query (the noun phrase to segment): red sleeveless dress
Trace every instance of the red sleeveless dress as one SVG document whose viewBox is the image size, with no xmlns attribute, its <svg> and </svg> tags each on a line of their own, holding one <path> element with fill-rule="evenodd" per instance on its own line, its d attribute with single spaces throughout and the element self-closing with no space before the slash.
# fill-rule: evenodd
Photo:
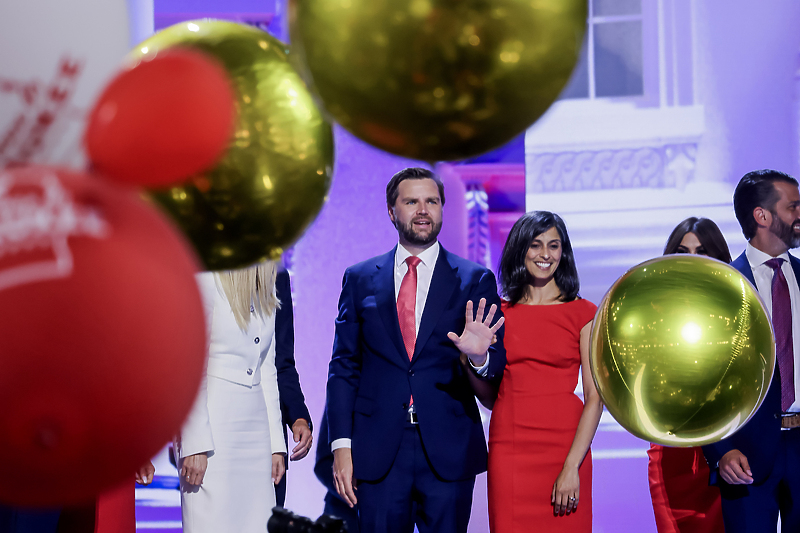
<svg viewBox="0 0 800 533">
<path fill-rule="evenodd" d="M 580 330 L 595 317 L 596 306 L 587 300 L 579 299 L 567 303 L 552 305 L 516 305 L 511 307 L 504 303 L 505 329 L 504 343 L 508 360 L 492 415 L 489 434 L 488 488 L 490 529 L 492 533 L 547 532 L 590 532 L 592 528 L 591 457 L 590 451 L 579 468 L 580 484 L 580 499 L 577 511 L 567 516 L 554 516 L 551 501 L 552 488 L 574 439 L 584 403 L 574 393 L 578 380 L 580 364 Z"/>
</svg>

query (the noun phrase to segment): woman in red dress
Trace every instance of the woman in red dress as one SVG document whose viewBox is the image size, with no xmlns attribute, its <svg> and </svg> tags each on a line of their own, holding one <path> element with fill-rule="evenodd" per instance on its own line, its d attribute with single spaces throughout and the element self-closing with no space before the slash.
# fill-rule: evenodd
<svg viewBox="0 0 800 533">
<path fill-rule="evenodd" d="M 505 245 L 500 264 L 500 281 L 507 301 L 503 304 L 507 363 L 494 407 L 490 426 L 488 480 L 490 529 L 493 533 L 546 532 L 587 532 L 592 530 L 591 492 L 591 458 L 589 448 L 602 414 L 602 405 L 589 371 L 589 339 L 596 306 L 578 296 L 579 282 L 572 249 L 563 220 L 555 214 L 538 210 L 525 215 L 514 224 Z M 574 394 L 581 366 L 584 370 L 582 382 L 585 404 Z"/>
<path fill-rule="evenodd" d="M 650 444 L 648 470 L 649 483 L 658 533 L 715 533 L 724 531 L 718 487 L 708 485 L 709 469 L 700 447 L 676 448 Z M 681 222 L 670 234 L 663 254 L 686 253 L 706 255 L 727 263 L 731 261 L 729 249 L 721 232 L 714 222 L 708 219 L 692 217 Z"/>
</svg>

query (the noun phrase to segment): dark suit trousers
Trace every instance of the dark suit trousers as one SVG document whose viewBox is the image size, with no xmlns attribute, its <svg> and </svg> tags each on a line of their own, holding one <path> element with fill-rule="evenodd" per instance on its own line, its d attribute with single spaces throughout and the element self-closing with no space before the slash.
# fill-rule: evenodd
<svg viewBox="0 0 800 533">
<path fill-rule="evenodd" d="M 328 492 L 324 499 L 325 503 L 324 510 L 324 514 L 341 519 L 346 523 L 348 533 L 359 533 L 358 524 L 358 516 L 357 509 L 352 509 L 336 494 Z"/>
<path fill-rule="evenodd" d="M 276 502 L 277 507 L 284 507 L 285 499 L 286 495 L 287 471 L 285 471 L 279 483 L 275 486 Z M 288 459 L 284 459 L 285 463 L 288 463 Z"/>
<path fill-rule="evenodd" d="M 359 523 L 361 533 L 413 533 L 415 523 L 420 533 L 466 533 L 469 522 L 475 478 L 457 481 L 445 481 L 435 473 L 426 455 L 417 426 L 408 424 L 404 432 L 400 449 L 389 472 L 376 482 L 358 481 L 356 495 L 359 506 Z"/>
<path fill-rule="evenodd" d="M 756 533 L 776 531 L 777 519 L 780 512 L 782 533 L 793 533 L 800 532 L 800 428 L 782 432 L 779 448 L 772 473 L 764 482 L 758 485 L 729 485 L 722 480 L 720 484 L 722 510 L 726 533 Z"/>
<path fill-rule="evenodd" d="M 60 510 L 55 510 L 49 511 L 39 510 L 21 509 L 0 505 L 0 533 L 55 533 L 57 529 L 60 514 Z"/>
</svg>

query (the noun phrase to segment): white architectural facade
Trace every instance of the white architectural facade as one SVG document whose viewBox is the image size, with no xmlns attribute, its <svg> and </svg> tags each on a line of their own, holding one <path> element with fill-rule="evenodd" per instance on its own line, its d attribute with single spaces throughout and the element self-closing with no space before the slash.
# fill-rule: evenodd
<svg viewBox="0 0 800 533">
<path fill-rule="evenodd" d="M 604 98 L 591 93 L 583 98 L 560 99 L 527 133 L 525 141 L 526 210 L 544 209 L 558 212 L 568 224 L 581 276 L 583 296 L 597 303 L 613 281 L 634 264 L 661 254 L 669 232 L 684 218 L 694 216 L 711 218 L 720 226 L 735 257 L 742 250 L 744 242 L 732 209 L 732 192 L 740 176 L 752 169 L 770 167 L 795 173 L 798 151 L 796 142 L 746 142 L 749 136 L 733 130 L 776 120 L 775 129 L 796 139 L 797 120 L 785 120 L 798 113 L 793 91 L 780 90 L 778 84 L 793 81 L 797 65 L 787 60 L 795 57 L 800 39 L 779 35 L 787 19 L 797 21 L 798 9 L 787 2 L 777 3 L 767 12 L 740 2 L 714 2 L 710 0 L 591 0 L 590 12 L 610 6 L 635 13 L 609 21 L 641 20 L 641 41 L 618 42 L 617 58 L 642 78 L 640 93 Z M 747 100 L 731 100 L 741 89 L 723 84 L 713 73 L 734 70 L 734 78 L 745 79 L 751 90 Z M 719 47 L 720 42 L 736 40 L 741 47 L 759 52 L 738 57 Z M 586 59 L 589 67 L 589 82 L 605 73 Z M 794 42 L 794 54 L 785 54 L 786 41 Z M 785 110 L 786 116 L 773 116 L 776 105 Z M 765 101 L 774 92 L 781 92 L 781 100 Z M 773 65 L 770 72 L 759 72 L 765 61 Z M 749 167 L 736 160 L 753 161 Z M 587 41 L 598 38 L 589 32 Z"/>
</svg>

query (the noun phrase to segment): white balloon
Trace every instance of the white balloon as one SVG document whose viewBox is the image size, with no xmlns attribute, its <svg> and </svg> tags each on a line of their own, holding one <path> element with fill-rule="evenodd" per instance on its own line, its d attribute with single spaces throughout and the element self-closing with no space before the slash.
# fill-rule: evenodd
<svg viewBox="0 0 800 533">
<path fill-rule="evenodd" d="M 128 7 L 125 0 L 1 0 L 0 5 L 0 168 L 34 163 L 82 167 L 86 161 L 81 142 L 86 116 L 103 87 L 117 71 L 129 47 Z"/>
</svg>

